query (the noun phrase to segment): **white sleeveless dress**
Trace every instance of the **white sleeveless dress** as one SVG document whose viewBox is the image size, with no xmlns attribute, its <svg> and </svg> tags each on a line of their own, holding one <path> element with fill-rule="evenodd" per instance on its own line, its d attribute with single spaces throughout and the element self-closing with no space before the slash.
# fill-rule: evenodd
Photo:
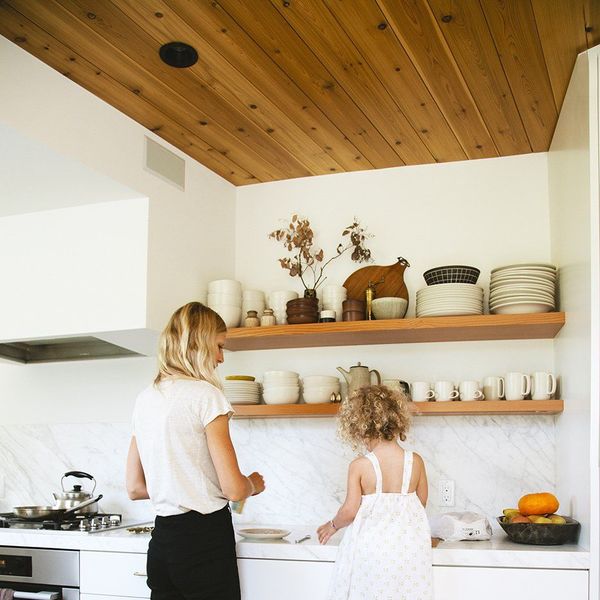
<svg viewBox="0 0 600 600">
<path fill-rule="evenodd" d="M 429 523 L 424 508 L 415 492 L 408 493 L 413 463 L 413 453 L 405 450 L 402 484 L 400 493 L 383 493 L 381 469 L 377 457 L 371 452 L 365 455 L 372 463 L 376 476 L 376 493 L 362 496 L 361 505 L 353 522 L 348 528 L 339 547 L 335 568 L 327 600 L 432 600 L 432 554 Z"/>
</svg>

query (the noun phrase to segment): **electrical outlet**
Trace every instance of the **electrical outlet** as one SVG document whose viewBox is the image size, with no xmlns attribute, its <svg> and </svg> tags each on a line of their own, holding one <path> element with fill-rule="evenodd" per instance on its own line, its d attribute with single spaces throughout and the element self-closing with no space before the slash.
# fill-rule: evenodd
<svg viewBox="0 0 600 600">
<path fill-rule="evenodd" d="M 440 480 L 439 484 L 440 506 L 454 506 L 455 502 L 454 497 L 455 486 L 453 480 Z"/>
</svg>

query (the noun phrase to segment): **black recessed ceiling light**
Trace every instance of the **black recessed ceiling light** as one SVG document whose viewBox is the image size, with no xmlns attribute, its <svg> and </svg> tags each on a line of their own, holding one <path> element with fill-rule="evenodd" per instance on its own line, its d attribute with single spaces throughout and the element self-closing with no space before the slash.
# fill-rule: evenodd
<svg viewBox="0 0 600 600">
<path fill-rule="evenodd" d="M 193 47 L 183 42 L 172 42 L 162 45 L 159 52 L 161 60 L 170 66 L 178 68 L 184 68 L 189 67 L 196 63 L 198 59 L 198 53 Z"/>
</svg>

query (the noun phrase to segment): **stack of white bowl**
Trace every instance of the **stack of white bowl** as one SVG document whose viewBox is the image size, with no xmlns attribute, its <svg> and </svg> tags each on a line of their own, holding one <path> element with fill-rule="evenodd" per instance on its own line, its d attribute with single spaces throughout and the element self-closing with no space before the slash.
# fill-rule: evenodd
<svg viewBox="0 0 600 600">
<path fill-rule="evenodd" d="M 259 318 L 263 315 L 264 310 L 266 306 L 265 295 L 263 291 L 257 290 L 244 290 L 242 296 L 242 321 L 244 320 L 250 310 L 256 311 Z"/>
<path fill-rule="evenodd" d="M 291 371 L 266 371 L 263 376 L 263 397 L 265 404 L 293 404 L 298 402 L 300 393 L 299 374 Z"/>
<path fill-rule="evenodd" d="M 491 271 L 489 302 L 491 314 L 509 314 L 540 313 L 549 312 L 555 309 L 557 270 L 555 265 L 535 263 L 526 263 L 499 267 Z"/>
<path fill-rule="evenodd" d="M 476 315 L 483 314 L 483 288 L 469 283 L 442 283 L 440 284 L 432 285 L 417 291 L 416 300 L 416 317 L 422 317 L 464 315 Z"/>
<path fill-rule="evenodd" d="M 240 326 L 242 314 L 242 286 L 239 281 L 227 279 L 222 279 L 209 282 L 208 286 L 207 305 L 221 316 L 228 328 Z"/>
<path fill-rule="evenodd" d="M 231 404 L 259 404 L 260 400 L 260 386 L 258 382 L 247 380 L 227 380 L 223 382 L 224 394 Z"/>
<path fill-rule="evenodd" d="M 328 285 L 323 287 L 322 298 L 322 310 L 333 310 L 336 314 L 336 321 L 341 321 L 343 309 L 342 306 L 343 301 L 347 299 L 347 290 L 344 286 Z"/>
<path fill-rule="evenodd" d="M 340 393 L 340 379 L 334 376 L 316 375 L 303 377 L 303 397 L 305 402 L 310 404 L 323 403 L 331 402 L 331 395 Z"/>
<path fill-rule="evenodd" d="M 275 291 L 270 293 L 269 298 L 269 308 L 273 309 L 276 320 L 276 325 L 287 324 L 287 314 L 286 310 L 288 301 L 299 297 L 298 293 L 294 291 L 284 290 L 280 291 Z"/>
</svg>

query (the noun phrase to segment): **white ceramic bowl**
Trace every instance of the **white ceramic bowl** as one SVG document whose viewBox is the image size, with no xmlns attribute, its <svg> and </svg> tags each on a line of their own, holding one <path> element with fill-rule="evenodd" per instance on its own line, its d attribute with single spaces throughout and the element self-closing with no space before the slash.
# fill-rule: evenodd
<svg viewBox="0 0 600 600">
<path fill-rule="evenodd" d="M 284 370 L 271 370 L 263 372 L 263 377 L 266 378 L 288 377 L 292 377 L 299 378 L 299 374 L 297 372 Z"/>
<path fill-rule="evenodd" d="M 225 323 L 228 328 L 234 328 L 239 326 L 241 321 L 241 308 L 223 305 L 215 305 L 209 307 L 219 314 Z"/>
<path fill-rule="evenodd" d="M 215 293 L 209 292 L 207 296 L 207 300 L 209 305 L 213 304 L 224 305 L 228 305 L 242 307 L 242 298 L 240 294 L 233 294 L 222 292 Z"/>
<path fill-rule="evenodd" d="M 381 298 L 377 298 L 372 301 L 372 308 L 374 319 L 394 319 L 403 318 L 407 312 L 408 302 L 406 299 L 397 297 L 383 297 Z"/>
<path fill-rule="evenodd" d="M 312 375 L 310 376 L 304 376 L 303 381 L 305 387 L 309 386 L 320 385 L 340 384 L 339 378 L 335 376 Z"/>
<path fill-rule="evenodd" d="M 317 392 L 319 393 L 312 392 L 308 392 L 304 391 L 303 396 L 305 403 L 310 404 L 316 404 L 327 403 L 331 401 L 331 397 L 332 393 L 339 393 L 337 392 Z"/>
<path fill-rule="evenodd" d="M 221 292 L 230 293 L 241 294 L 242 290 L 242 285 L 239 281 L 235 280 L 227 279 L 223 279 L 219 280 L 214 280 L 208 283 L 208 293 Z"/>
<path fill-rule="evenodd" d="M 263 397 L 265 404 L 293 404 L 298 402 L 299 396 L 299 390 L 263 390 Z"/>
</svg>

